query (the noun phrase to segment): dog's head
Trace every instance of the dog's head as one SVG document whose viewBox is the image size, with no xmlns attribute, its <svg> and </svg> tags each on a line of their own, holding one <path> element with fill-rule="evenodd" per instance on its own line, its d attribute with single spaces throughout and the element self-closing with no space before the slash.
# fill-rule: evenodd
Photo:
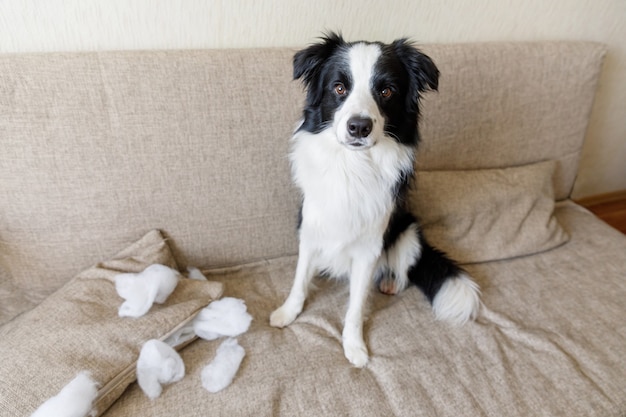
<svg viewBox="0 0 626 417">
<path fill-rule="evenodd" d="M 388 137 L 405 144 L 414 144 L 418 141 L 417 123 L 419 112 L 419 100 L 424 90 L 437 90 L 439 72 L 433 61 L 405 39 L 396 40 L 390 44 L 374 42 L 347 42 L 338 34 L 330 33 L 318 43 L 296 53 L 293 61 L 294 79 L 302 79 L 307 91 L 302 130 L 318 133 L 326 129 L 332 129 L 338 141 L 348 148 L 358 150 L 370 148 L 383 138 Z"/>
</svg>

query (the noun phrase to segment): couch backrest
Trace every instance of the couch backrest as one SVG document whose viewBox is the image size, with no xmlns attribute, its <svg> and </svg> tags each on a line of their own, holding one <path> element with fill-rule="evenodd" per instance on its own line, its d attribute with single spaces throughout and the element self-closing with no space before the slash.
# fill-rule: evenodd
<svg viewBox="0 0 626 417">
<path fill-rule="evenodd" d="M 84 268 L 120 250 L 152 228 L 161 228 L 170 238 L 180 263 L 198 266 L 231 264 L 295 253 L 297 249 L 295 229 L 299 196 L 290 183 L 286 156 L 290 132 L 299 118 L 303 95 L 299 84 L 291 80 L 291 60 L 294 50 L 283 49 L 33 54 L 0 56 L 0 267 L 15 286 L 28 290 L 51 291 Z M 557 198 L 566 198 L 573 184 L 604 48 L 590 43 L 499 44 L 427 45 L 422 48 L 435 59 L 442 73 L 439 93 L 429 94 L 424 102 L 423 140 L 417 166 L 421 169 L 466 169 L 518 165 L 546 159 L 558 159 Z"/>
<path fill-rule="evenodd" d="M 553 159 L 558 161 L 555 185 L 556 200 L 569 198 L 577 174 L 579 158 L 589 119 L 603 58 L 606 50 L 602 44 L 578 42 L 544 42 L 540 43 L 489 43 L 428 46 L 424 48 L 434 59 L 442 72 L 438 94 L 426 95 L 422 128 L 424 140 L 418 154 L 418 168 L 423 170 L 499 168 Z"/>
</svg>

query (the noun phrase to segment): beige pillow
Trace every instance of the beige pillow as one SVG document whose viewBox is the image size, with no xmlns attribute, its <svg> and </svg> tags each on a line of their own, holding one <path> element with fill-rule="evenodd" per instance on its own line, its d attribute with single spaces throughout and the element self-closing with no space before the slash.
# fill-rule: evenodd
<svg viewBox="0 0 626 417">
<path fill-rule="evenodd" d="M 121 272 L 138 272 L 154 262 L 177 268 L 169 247 L 158 231 L 153 231 L 109 261 L 101 263 L 77 276 L 31 311 L 27 312 L 0 328 L 0 415 L 28 416 L 45 401 L 56 394 L 82 370 L 87 370 L 100 387 L 94 406 L 100 416 L 135 379 L 135 366 L 142 343 L 150 339 L 164 339 L 191 319 L 197 312 L 222 293 L 222 283 L 182 279 L 164 304 L 155 304 L 146 315 L 137 319 L 118 317 L 118 308 L 123 301 L 116 293 L 113 277 Z"/>
<path fill-rule="evenodd" d="M 424 235 L 431 244 L 444 251 L 454 259 L 462 263 L 473 263 L 506 259 L 546 251 L 567 242 L 570 237 L 561 227 L 553 214 L 554 204 L 553 178 L 557 162 L 546 161 L 518 167 L 464 171 L 421 171 L 416 174 L 416 186 L 410 195 L 411 203 L 420 220 Z"/>
</svg>

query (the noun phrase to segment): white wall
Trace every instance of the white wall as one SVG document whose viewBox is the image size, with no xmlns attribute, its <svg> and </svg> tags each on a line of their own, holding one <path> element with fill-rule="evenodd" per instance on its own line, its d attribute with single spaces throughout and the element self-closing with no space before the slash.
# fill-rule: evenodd
<svg viewBox="0 0 626 417">
<path fill-rule="evenodd" d="M 592 40 L 608 44 L 609 48 L 574 195 L 580 197 L 626 188 L 626 1 L 620 0 L 288 0 L 0 0 L 0 52 L 61 51 L 93 50 L 283 46 L 300 46 L 311 42 L 325 29 L 341 30 L 348 40 L 364 39 L 389 41 L 398 37 L 408 36 L 419 42 L 459 42 L 513 40 Z"/>
</svg>

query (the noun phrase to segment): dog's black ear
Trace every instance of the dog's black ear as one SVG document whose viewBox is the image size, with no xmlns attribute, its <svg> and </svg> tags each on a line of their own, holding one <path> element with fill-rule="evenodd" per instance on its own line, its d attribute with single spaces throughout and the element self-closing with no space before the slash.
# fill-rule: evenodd
<svg viewBox="0 0 626 417">
<path fill-rule="evenodd" d="M 307 88 L 309 96 L 309 100 L 315 101 L 315 97 L 320 94 L 317 93 L 322 63 L 331 56 L 336 49 L 345 43 L 340 33 L 331 32 L 321 37 L 321 42 L 310 46 L 296 53 L 293 59 L 293 75 L 294 79 L 301 79 Z"/>
<path fill-rule="evenodd" d="M 302 78 L 305 84 L 309 84 L 319 70 L 321 63 L 326 59 L 341 45 L 345 43 L 340 33 L 330 32 L 320 38 L 321 42 L 310 46 L 296 53 L 293 59 L 293 75 L 294 79 Z"/>
<path fill-rule="evenodd" d="M 402 61 L 410 76 L 410 88 L 408 100 L 411 107 L 417 106 L 422 93 L 429 90 L 438 90 L 439 71 L 432 59 L 420 51 L 410 42 L 406 39 L 400 39 L 393 42 L 392 45 L 398 57 Z"/>
</svg>

